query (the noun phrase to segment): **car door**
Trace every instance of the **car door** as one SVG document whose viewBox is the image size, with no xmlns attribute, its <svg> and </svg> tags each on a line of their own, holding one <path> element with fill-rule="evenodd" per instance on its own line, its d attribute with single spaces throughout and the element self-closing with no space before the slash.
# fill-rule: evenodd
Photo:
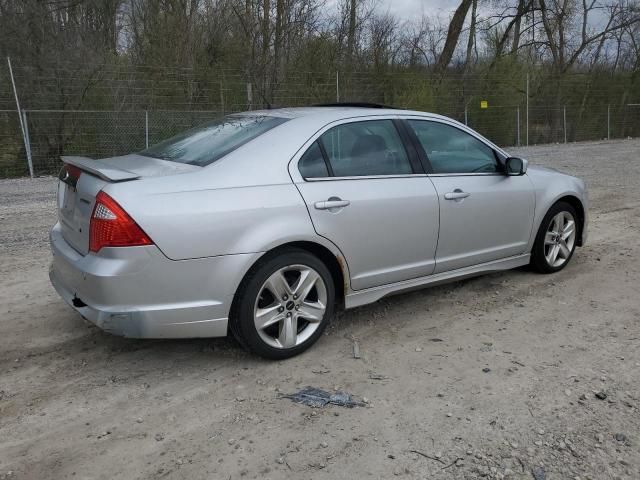
<svg viewBox="0 0 640 480">
<path fill-rule="evenodd" d="M 535 203 L 534 189 L 528 176 L 507 176 L 496 151 L 478 137 L 458 126 L 441 121 L 409 119 L 407 123 L 430 170 L 428 174 L 440 198 L 440 227 L 434 274 L 488 262 L 525 253 L 531 234 Z"/>
<path fill-rule="evenodd" d="M 347 262 L 351 276 L 351 288 L 358 290 L 428 275 L 434 271 L 439 215 L 437 192 L 422 169 L 413 144 L 407 140 L 407 133 L 399 121 L 388 118 L 373 118 L 364 120 L 342 122 L 319 133 L 291 164 L 290 171 L 296 185 L 305 201 L 316 232 L 330 240 L 341 250 Z"/>
</svg>

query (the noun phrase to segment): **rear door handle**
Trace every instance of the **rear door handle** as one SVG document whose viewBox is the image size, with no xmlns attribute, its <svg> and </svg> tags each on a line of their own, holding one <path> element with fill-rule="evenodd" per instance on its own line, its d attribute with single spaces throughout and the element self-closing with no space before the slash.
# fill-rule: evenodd
<svg viewBox="0 0 640 480">
<path fill-rule="evenodd" d="M 336 199 L 338 200 L 330 199 L 326 201 L 315 202 L 314 207 L 319 210 L 329 210 L 342 208 L 350 205 L 350 201 L 346 200 Z"/>
<path fill-rule="evenodd" d="M 452 192 L 445 193 L 444 198 L 447 200 L 460 200 L 468 197 L 472 194 L 465 192 L 461 191 L 463 190 L 457 189 Z"/>
</svg>

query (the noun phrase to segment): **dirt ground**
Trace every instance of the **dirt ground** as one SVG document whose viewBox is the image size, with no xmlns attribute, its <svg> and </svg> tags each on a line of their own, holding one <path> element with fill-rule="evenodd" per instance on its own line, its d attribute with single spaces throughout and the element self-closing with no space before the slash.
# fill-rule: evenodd
<svg viewBox="0 0 640 480">
<path fill-rule="evenodd" d="M 591 224 L 588 245 L 578 250 L 571 264 L 557 275 L 543 276 L 523 269 L 482 277 L 385 299 L 375 304 L 340 314 L 321 339 L 308 353 L 284 362 L 268 362 L 246 354 L 230 340 L 142 341 L 113 337 L 85 324 L 55 293 L 48 281 L 48 230 L 55 221 L 54 178 L 0 180 L 0 478 L 37 479 L 189 478 L 194 479 L 349 479 L 374 478 L 441 479 L 640 479 L 640 233 L 640 140 L 527 147 L 516 151 L 535 164 L 547 165 L 585 178 L 591 191 Z M 308 385 L 348 391 L 369 403 L 352 409 L 331 406 L 315 410 L 278 397 Z M 362 358 L 353 359 L 352 340 L 357 339 Z"/>
</svg>

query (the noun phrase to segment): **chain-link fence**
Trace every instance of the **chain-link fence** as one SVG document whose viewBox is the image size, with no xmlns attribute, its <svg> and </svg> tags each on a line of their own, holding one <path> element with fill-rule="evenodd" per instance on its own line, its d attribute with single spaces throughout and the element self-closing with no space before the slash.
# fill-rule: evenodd
<svg viewBox="0 0 640 480">
<path fill-rule="evenodd" d="M 527 73 L 512 78 L 501 75 L 453 75 L 441 77 L 412 73 L 294 73 L 269 84 L 245 80 L 239 72 L 222 71 L 207 75 L 192 71 L 173 71 L 139 68 L 109 69 L 103 66 L 84 66 L 74 69 L 55 69 L 44 72 L 28 67 L 14 67 L 15 92 L 7 69 L 0 68 L 0 142 L 0 177 L 56 173 L 60 167 L 60 156 L 74 154 L 98 158 L 119 155 L 141 150 L 181 131 L 229 113 L 271 106 L 298 106 L 340 101 L 366 101 L 443 114 L 468 125 L 500 145 L 507 146 L 633 137 L 640 136 L 640 101 L 640 88 L 627 78 L 621 77 L 605 86 L 602 79 L 577 75 L 568 76 L 550 92 L 544 80 Z M 15 94 L 20 98 L 21 112 L 16 109 Z"/>
</svg>

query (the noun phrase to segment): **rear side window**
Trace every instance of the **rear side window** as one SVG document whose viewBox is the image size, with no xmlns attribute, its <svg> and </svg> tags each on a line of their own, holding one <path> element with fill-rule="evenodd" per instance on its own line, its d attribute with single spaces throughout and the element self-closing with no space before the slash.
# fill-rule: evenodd
<svg viewBox="0 0 640 480">
<path fill-rule="evenodd" d="M 301 175 L 305 178 L 317 178 L 328 177 L 329 173 L 321 150 L 317 142 L 314 142 L 310 148 L 306 151 L 300 159 L 298 165 Z"/>
<path fill-rule="evenodd" d="M 499 172 L 500 168 L 493 150 L 475 137 L 455 127 L 437 122 L 418 120 L 408 120 L 409 124 L 413 129 L 428 158 L 434 173 L 490 173 Z"/>
<path fill-rule="evenodd" d="M 160 143 L 140 153 L 145 156 L 181 163 L 205 166 L 214 162 L 271 129 L 289 120 L 284 118 L 262 115 L 230 115 L 219 120 L 213 121 L 185 132 Z"/>
<path fill-rule="evenodd" d="M 344 124 L 334 127 L 323 134 L 320 139 L 324 147 L 334 175 L 338 177 L 350 176 L 393 175 L 413 173 L 410 161 L 400 136 L 392 120 L 371 120 Z"/>
</svg>

